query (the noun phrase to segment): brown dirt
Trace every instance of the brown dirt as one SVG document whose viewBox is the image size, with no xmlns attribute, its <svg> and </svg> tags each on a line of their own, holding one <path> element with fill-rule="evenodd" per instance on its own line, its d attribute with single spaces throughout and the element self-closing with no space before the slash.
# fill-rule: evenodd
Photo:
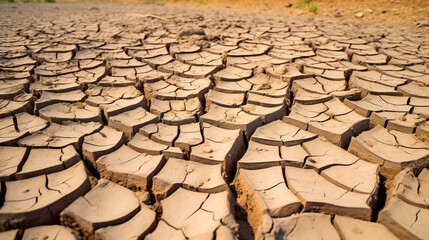
<svg viewBox="0 0 429 240">
<path fill-rule="evenodd" d="M 378 24 L 390 27 L 423 28 L 427 30 L 429 27 L 429 1 L 425 0 L 358 0 L 313 0 L 314 4 L 318 7 L 318 14 L 310 12 L 306 9 L 301 8 L 298 4 L 298 0 L 286 0 L 282 1 L 276 0 L 236 0 L 232 1 L 228 0 L 172 0 L 174 1 L 165 1 L 170 4 L 183 5 L 201 5 L 220 8 L 229 8 L 239 10 L 260 12 L 278 15 L 295 16 L 309 16 L 335 18 L 340 21 L 343 20 L 350 20 L 354 22 L 365 24 Z M 360 12 L 364 13 L 362 19 L 355 15 Z"/>
</svg>

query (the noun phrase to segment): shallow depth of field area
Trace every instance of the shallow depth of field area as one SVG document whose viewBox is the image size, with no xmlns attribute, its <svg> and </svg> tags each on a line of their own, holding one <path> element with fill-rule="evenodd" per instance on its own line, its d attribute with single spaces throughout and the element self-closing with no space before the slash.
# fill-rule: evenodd
<svg viewBox="0 0 429 240">
<path fill-rule="evenodd" d="M 34 2 L 12 1 L 0 3 L 0 239 L 147 239 L 152 240 L 213 239 L 429 239 L 429 38 L 428 5 L 427 1 L 355 1 L 319 0 L 275 1 L 239 0 L 235 1 L 193 0 L 99 1 L 95 2 L 58 0 Z"/>
</svg>

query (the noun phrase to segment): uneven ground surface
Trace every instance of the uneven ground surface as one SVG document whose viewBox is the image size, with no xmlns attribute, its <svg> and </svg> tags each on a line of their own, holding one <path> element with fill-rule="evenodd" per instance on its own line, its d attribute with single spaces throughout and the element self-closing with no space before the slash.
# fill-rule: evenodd
<svg viewBox="0 0 429 240">
<path fill-rule="evenodd" d="M 0 239 L 290 239 L 428 239 L 429 209 L 429 123 L 429 44 L 426 33 L 371 26 L 362 27 L 345 22 L 311 18 L 279 17 L 229 10 L 143 4 L 113 4 L 77 3 L 73 4 L 5 4 L 0 6 L 0 194 Z"/>
<path fill-rule="evenodd" d="M 228 0 L 124 0 L 111 0 L 108 2 L 122 2 L 153 3 L 177 6 L 208 7 L 213 7 L 219 10 L 231 9 L 242 12 L 259 13 L 274 15 L 279 17 L 292 16 L 315 17 L 344 22 L 350 21 L 357 26 L 364 27 L 369 24 L 392 27 L 406 31 L 413 29 L 423 32 L 429 30 L 429 2 L 425 0 L 358 0 L 313 0 L 309 1 L 313 7 L 310 12 L 309 5 L 304 4 L 309 0 L 236 0 L 232 1 Z M 55 0 L 55 2 L 81 2 L 87 0 Z M 93 0 L 100 2 L 105 2 L 105 0 Z M 22 0 L 13 0 L 16 2 L 22 2 Z"/>
<path fill-rule="evenodd" d="M 332 19 L 337 19 L 337 21 L 353 21 L 356 25 L 375 24 L 393 27 L 403 27 L 404 29 L 415 28 L 420 28 L 427 29 L 429 26 L 428 22 L 429 16 L 429 5 L 428 1 L 422 0 L 362 0 L 358 1 L 352 0 L 312 0 L 313 4 L 317 7 L 317 15 L 310 11 L 305 6 L 301 6 L 299 0 L 285 0 L 281 1 L 275 0 L 237 0 L 233 1 L 225 0 L 184 0 L 162 1 L 159 2 L 165 2 L 170 4 L 198 6 L 207 6 L 221 8 L 229 8 L 242 11 L 250 11 L 273 14 L 280 16 L 291 16 L 324 17 Z"/>
</svg>

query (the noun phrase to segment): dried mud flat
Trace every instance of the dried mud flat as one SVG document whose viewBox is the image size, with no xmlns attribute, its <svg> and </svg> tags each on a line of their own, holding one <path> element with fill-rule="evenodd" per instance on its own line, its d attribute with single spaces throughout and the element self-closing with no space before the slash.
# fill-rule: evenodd
<svg viewBox="0 0 429 240">
<path fill-rule="evenodd" d="M 429 239 L 429 141 L 429 48 L 428 35 L 369 26 L 362 28 L 351 24 L 317 19 L 273 17 L 260 14 L 201 8 L 140 4 L 113 4 L 78 3 L 74 4 L 1 4 L 0 9 L 0 192 L 0 239 L 329 239 Z"/>
</svg>

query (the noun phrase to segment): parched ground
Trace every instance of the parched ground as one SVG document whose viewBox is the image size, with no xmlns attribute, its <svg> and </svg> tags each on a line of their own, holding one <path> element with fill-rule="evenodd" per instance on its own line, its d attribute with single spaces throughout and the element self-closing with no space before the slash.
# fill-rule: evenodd
<svg viewBox="0 0 429 240">
<path fill-rule="evenodd" d="M 308 16 L 286 16 L 228 9 L 157 4 L 111 3 L 58 3 L 54 4 L 0 4 L 0 239 L 340 239 L 429 239 L 429 205 L 429 44 L 425 28 L 397 28 Z"/>
<path fill-rule="evenodd" d="M 428 29 L 429 25 L 429 2 L 424 0 L 358 0 L 279 0 L 236 0 L 232 1 L 228 0 L 147 0 L 177 5 L 200 6 L 208 6 L 223 9 L 228 8 L 241 11 L 249 11 L 280 16 L 301 16 L 334 19 L 337 21 L 351 21 L 355 24 L 364 26 L 368 24 L 407 29 L 411 28 L 418 29 Z M 314 7 L 312 12 L 304 3 L 307 1 L 311 2 Z M 143 0 L 132 0 L 138 2 Z"/>
</svg>

